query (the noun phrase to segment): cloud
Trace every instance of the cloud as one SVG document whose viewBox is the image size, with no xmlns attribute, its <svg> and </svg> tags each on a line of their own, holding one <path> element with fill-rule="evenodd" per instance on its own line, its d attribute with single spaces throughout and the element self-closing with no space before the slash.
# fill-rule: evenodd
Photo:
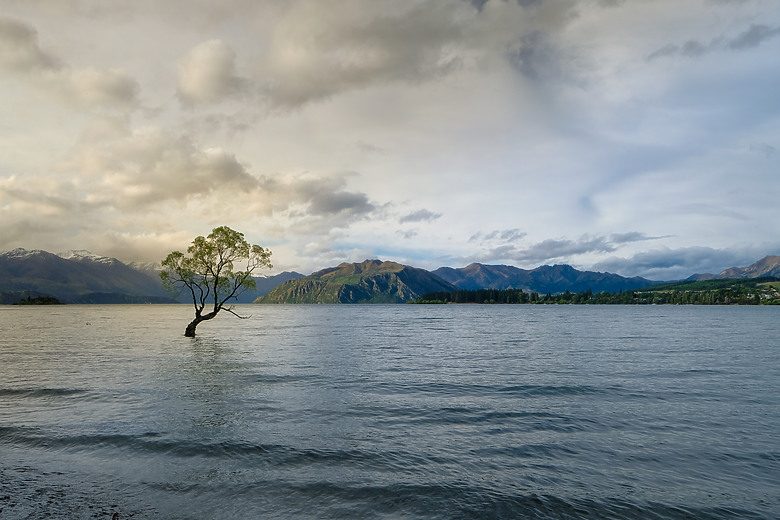
<svg viewBox="0 0 780 520">
<path fill-rule="evenodd" d="M 333 192 L 322 192 L 314 194 L 311 198 L 309 208 L 311 215 L 329 215 L 341 213 L 348 213 L 354 216 L 368 213 L 374 210 L 374 206 L 368 201 L 368 197 L 364 193 L 360 193 L 343 191 L 337 191 Z"/>
<path fill-rule="evenodd" d="M 585 236 L 578 240 L 562 239 L 548 239 L 526 247 L 509 244 L 504 244 L 490 248 L 465 259 L 466 262 L 480 262 L 484 263 L 509 261 L 526 266 L 534 266 L 558 260 L 564 260 L 568 262 L 571 257 L 587 253 L 599 252 L 599 253 L 616 251 L 617 247 L 604 236 L 596 237 L 589 237 Z"/>
<path fill-rule="evenodd" d="M 773 38 L 780 36 L 780 27 L 771 27 L 761 24 L 752 24 L 750 27 L 735 37 L 728 39 L 724 37 L 717 37 L 706 43 L 695 40 L 689 40 L 681 44 L 669 44 L 651 53 L 647 59 L 652 60 L 663 57 L 678 56 L 690 58 L 697 58 L 713 52 L 724 50 L 742 51 L 756 47 Z"/>
<path fill-rule="evenodd" d="M 727 43 L 727 47 L 734 50 L 743 50 L 759 46 L 764 42 L 770 39 L 780 36 L 780 27 L 771 27 L 760 24 L 753 24 L 745 31 Z"/>
<path fill-rule="evenodd" d="M 645 233 L 637 232 L 628 232 L 626 233 L 615 233 L 610 235 L 609 238 L 610 241 L 615 244 L 625 244 L 629 243 L 646 241 L 651 240 L 655 240 L 668 237 L 648 237 Z"/>
<path fill-rule="evenodd" d="M 318 261 L 373 250 L 435 261 L 460 257 L 533 266 L 551 262 L 589 265 L 606 257 L 630 256 L 661 236 L 673 238 L 652 244 L 725 246 L 740 236 L 754 240 L 777 233 L 776 206 L 771 199 L 777 179 L 777 75 L 772 52 L 779 43 L 780 17 L 767 1 L 633 2 L 606 0 L 328 0 L 237 0 L 180 2 L 65 0 L 7 0 L 0 18 L 0 97 L 5 100 L 0 120 L 1 236 L 79 237 L 80 242 L 113 231 L 125 242 L 171 236 L 175 229 L 191 237 L 222 223 L 274 238 L 290 263 L 314 250 Z M 104 118 L 78 137 L 94 114 L 123 114 L 127 118 Z M 456 213 L 431 205 L 445 199 Z"/>
<path fill-rule="evenodd" d="M 460 44 L 463 34 L 462 19 L 473 9 L 461 2 L 423 3 L 399 2 L 366 2 L 355 0 L 324 2 L 310 0 L 292 3 L 273 28 L 267 60 L 265 82 L 270 99 L 276 106 L 292 106 L 381 83 L 392 82 L 416 83 L 445 75 L 457 68 L 463 59 Z"/>
<path fill-rule="evenodd" d="M 431 211 L 426 209 L 422 209 L 403 216 L 399 219 L 399 223 L 403 224 L 407 223 L 428 222 L 433 221 L 441 217 L 442 215 Z"/>
<path fill-rule="evenodd" d="M 478 241 L 487 248 L 477 254 L 463 259 L 468 262 L 492 262 L 509 261 L 530 267 L 553 262 L 573 263 L 575 258 L 581 255 L 611 253 L 617 251 L 621 246 L 631 243 L 656 239 L 660 237 L 649 237 L 643 233 L 637 232 L 618 233 L 609 235 L 584 235 L 577 239 L 548 239 L 529 245 L 518 243 L 527 235 L 517 230 L 496 231 L 486 234 L 479 233 L 471 237 L 470 242 Z"/>
<path fill-rule="evenodd" d="M 236 75 L 235 59 L 236 55 L 233 49 L 220 39 L 214 39 L 201 43 L 192 49 L 178 61 L 178 86 L 177 93 L 180 100 L 185 104 L 205 104 L 219 102 L 240 92 L 246 81 Z"/>
<path fill-rule="evenodd" d="M 0 66 L 2 70 L 25 73 L 44 70 L 57 70 L 60 66 L 59 60 L 45 52 L 39 47 L 37 33 L 34 27 L 20 21 L 0 16 Z"/>
<path fill-rule="evenodd" d="M 686 247 L 674 249 L 664 248 L 641 252 L 626 258 L 614 257 L 608 258 L 595 264 L 593 269 L 621 274 L 625 276 L 641 276 L 654 280 L 671 280 L 687 278 L 695 274 L 717 274 L 730 267 L 750 265 L 763 255 L 767 249 L 767 244 L 752 246 L 748 246 L 732 249 L 716 249 L 709 247 Z"/>
<path fill-rule="evenodd" d="M 92 67 L 68 71 L 63 71 L 58 75 L 52 78 L 52 88 L 64 88 L 64 94 L 77 103 L 84 106 L 129 106 L 135 104 L 140 89 L 136 81 L 125 72 L 118 69 L 100 69 Z"/>
<path fill-rule="evenodd" d="M 774 156 L 777 151 L 776 147 L 770 145 L 766 143 L 756 143 L 750 145 L 749 149 L 751 152 L 760 154 L 767 158 Z"/>
<path fill-rule="evenodd" d="M 377 209 L 366 193 L 347 190 L 347 179 L 356 174 L 348 173 L 297 171 L 267 175 L 256 175 L 230 151 L 220 147 L 209 147 L 166 129 L 155 127 L 132 128 L 126 118 L 102 117 L 95 119 L 66 159 L 59 165 L 58 172 L 73 179 L 74 200 L 81 200 L 92 208 L 117 209 L 131 214 L 158 210 L 165 206 L 198 208 L 204 216 L 232 218 L 272 218 L 279 221 L 272 224 L 292 233 L 322 232 L 333 228 L 348 227 L 356 220 L 367 217 Z"/>
<path fill-rule="evenodd" d="M 249 174 L 232 153 L 220 148 L 202 148 L 187 139 L 155 127 L 127 129 L 120 120 L 103 118 L 96 120 L 70 155 L 60 166 L 61 171 L 69 173 L 81 180 L 90 200 L 124 210 L 135 211 L 167 201 L 176 201 L 220 191 L 254 189 L 259 185 L 257 179 Z"/>
<path fill-rule="evenodd" d="M 516 228 L 512 229 L 496 230 L 487 233 L 481 232 L 477 232 L 469 238 L 469 242 L 478 242 L 483 244 L 497 240 L 503 242 L 512 242 L 520 240 L 528 234 Z"/>
<path fill-rule="evenodd" d="M 16 75 L 66 103 L 84 107 L 113 106 L 131 106 L 135 104 L 140 90 L 138 83 L 125 72 L 119 69 L 107 69 L 92 67 L 72 69 L 55 56 L 44 51 L 39 46 L 35 28 L 23 22 L 7 18 L 0 17 L 0 70 Z"/>
<path fill-rule="evenodd" d="M 556 80 L 569 74 L 566 70 L 567 66 L 563 61 L 563 51 L 557 48 L 551 36 L 541 31 L 534 31 L 524 35 L 517 40 L 508 53 L 509 60 L 520 72 L 528 78 L 535 81 Z"/>
<path fill-rule="evenodd" d="M 590 236 L 586 235 L 577 240 L 565 239 L 548 239 L 535 244 L 527 248 L 514 248 L 506 253 L 514 260 L 523 264 L 534 263 L 544 263 L 556 259 L 566 259 L 570 257 L 587 253 L 599 253 L 615 251 L 618 247 L 605 236 Z"/>
</svg>

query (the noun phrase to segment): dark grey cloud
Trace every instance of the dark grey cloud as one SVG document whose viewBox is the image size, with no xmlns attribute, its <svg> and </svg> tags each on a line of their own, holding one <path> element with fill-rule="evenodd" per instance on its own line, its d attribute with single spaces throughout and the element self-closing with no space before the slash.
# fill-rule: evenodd
<svg viewBox="0 0 780 520">
<path fill-rule="evenodd" d="M 567 53 L 556 44 L 555 35 L 541 30 L 535 30 L 521 36 L 509 48 L 507 55 L 510 63 L 524 76 L 535 81 L 555 81 L 567 78 L 572 79 L 575 72 L 566 60 Z"/>
<path fill-rule="evenodd" d="M 648 60 L 652 60 L 665 57 L 680 56 L 691 58 L 697 58 L 719 47 L 719 42 L 716 41 L 705 44 L 694 40 L 690 40 L 682 44 L 669 44 L 655 51 L 648 56 Z"/>
<path fill-rule="evenodd" d="M 475 242 L 484 243 L 494 241 L 512 242 L 520 240 L 528 234 L 517 228 L 512 229 L 498 230 L 494 230 L 490 232 L 479 232 L 473 235 L 469 238 L 469 242 Z"/>
<path fill-rule="evenodd" d="M 736 50 L 743 50 L 758 46 L 770 39 L 780 36 L 780 27 L 771 27 L 759 24 L 753 24 L 751 27 L 727 43 L 728 48 Z"/>
<path fill-rule="evenodd" d="M 638 232 L 628 232 L 626 233 L 616 233 L 609 236 L 610 241 L 615 244 L 622 244 L 652 240 L 656 240 L 659 239 L 667 237 L 652 237 L 648 236 L 644 233 Z"/>
<path fill-rule="evenodd" d="M 39 46 L 37 30 L 33 26 L 18 20 L 0 16 L 0 68 L 20 72 L 27 72 L 45 70 L 55 70 L 60 68 L 61 64 L 57 58 L 43 51 Z"/>
<path fill-rule="evenodd" d="M 731 39 L 724 37 L 718 37 L 706 42 L 694 40 L 689 40 L 681 44 L 669 44 L 651 53 L 647 59 L 652 60 L 665 57 L 680 56 L 690 58 L 697 58 L 716 51 L 727 50 L 741 51 L 756 47 L 773 38 L 780 36 L 780 27 L 771 27 L 761 24 L 752 24 L 749 28 Z"/>
<path fill-rule="evenodd" d="M 405 223 L 428 222 L 433 221 L 441 217 L 442 215 L 431 211 L 426 209 L 422 209 L 409 214 L 404 216 L 399 219 L 399 223 L 403 224 Z"/>
<path fill-rule="evenodd" d="M 526 7 L 537 5 L 541 4 L 544 0 L 514 0 L 514 2 L 521 6 Z M 466 1 L 475 7 L 480 10 L 487 4 L 489 0 L 464 0 Z M 608 3 L 621 2 L 624 0 L 600 0 L 600 3 Z"/>
<path fill-rule="evenodd" d="M 309 208 L 310 214 L 317 215 L 331 215 L 344 212 L 356 215 L 362 215 L 370 212 L 375 209 L 374 205 L 370 203 L 366 194 L 357 192 L 338 191 L 336 192 L 324 192 L 315 194 L 311 199 Z"/>
<path fill-rule="evenodd" d="M 258 80 L 271 104 L 278 107 L 294 107 L 349 91 L 387 82 L 405 82 L 416 83 L 442 77 L 458 69 L 462 60 L 463 18 L 469 11 L 468 6 L 442 3 L 415 3 L 395 2 L 378 4 L 370 2 L 352 2 L 343 10 L 328 2 L 290 3 L 270 36 L 270 50 L 264 70 L 265 77 Z"/>
</svg>

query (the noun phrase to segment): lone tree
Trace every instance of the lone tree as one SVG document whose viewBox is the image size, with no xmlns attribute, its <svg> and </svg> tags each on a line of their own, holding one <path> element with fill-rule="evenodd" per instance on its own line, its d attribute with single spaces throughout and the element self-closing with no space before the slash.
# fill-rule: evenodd
<svg viewBox="0 0 780 520">
<path fill-rule="evenodd" d="M 171 252 L 162 263 L 163 270 L 160 274 L 163 285 L 167 290 L 179 293 L 186 290 L 190 292 L 195 310 L 195 318 L 185 329 L 185 336 L 194 338 L 197 325 L 204 321 L 212 319 L 223 309 L 240 318 L 244 318 L 233 311 L 232 307 L 224 305 L 230 300 L 234 299 L 248 289 L 255 289 L 255 282 L 251 275 L 256 269 L 264 267 L 272 268 L 270 261 L 271 251 L 256 245 L 251 245 L 244 239 L 244 235 L 225 226 L 215 228 L 207 237 L 197 236 L 187 250 L 187 255 L 178 251 Z M 234 262 L 246 261 L 246 270 L 236 270 Z M 210 310 L 203 314 L 208 304 Z"/>
</svg>

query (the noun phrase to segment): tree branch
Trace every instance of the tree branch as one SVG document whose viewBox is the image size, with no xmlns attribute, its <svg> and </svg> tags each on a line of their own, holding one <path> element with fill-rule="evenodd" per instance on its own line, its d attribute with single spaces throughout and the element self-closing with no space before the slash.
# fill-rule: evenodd
<svg viewBox="0 0 780 520">
<path fill-rule="evenodd" d="M 248 319 L 252 317 L 252 315 L 246 316 L 242 316 L 238 314 L 234 311 L 232 307 L 224 307 L 223 310 L 232 314 L 240 319 Z"/>
</svg>

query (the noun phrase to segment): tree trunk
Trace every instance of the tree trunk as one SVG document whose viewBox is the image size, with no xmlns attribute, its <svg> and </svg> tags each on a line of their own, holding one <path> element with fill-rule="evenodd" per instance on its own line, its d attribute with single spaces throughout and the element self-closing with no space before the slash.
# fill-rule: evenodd
<svg viewBox="0 0 780 520">
<path fill-rule="evenodd" d="M 202 321 L 204 321 L 200 318 L 195 318 L 186 328 L 185 333 L 185 337 L 195 337 L 195 330 L 198 324 Z"/>
<path fill-rule="evenodd" d="M 185 337 L 195 337 L 195 331 L 198 324 L 204 321 L 210 320 L 216 316 L 219 311 L 219 309 L 204 315 L 198 315 L 197 313 L 195 318 L 187 327 L 185 331 Z"/>
</svg>

